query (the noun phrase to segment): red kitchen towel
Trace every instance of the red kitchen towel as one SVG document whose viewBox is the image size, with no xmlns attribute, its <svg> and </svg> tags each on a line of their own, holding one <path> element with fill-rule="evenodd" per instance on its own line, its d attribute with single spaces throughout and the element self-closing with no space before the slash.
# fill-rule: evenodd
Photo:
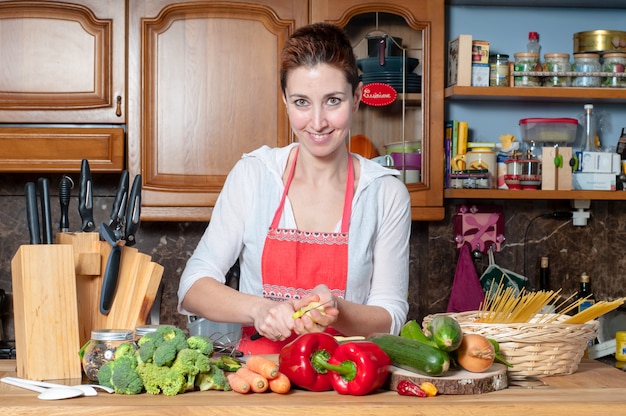
<svg viewBox="0 0 626 416">
<path fill-rule="evenodd" d="M 447 312 L 461 312 L 479 310 L 481 304 L 484 300 L 484 293 L 472 260 L 468 244 L 464 244 L 460 249 L 458 261 L 456 269 L 450 297 L 447 308 Z"/>
</svg>

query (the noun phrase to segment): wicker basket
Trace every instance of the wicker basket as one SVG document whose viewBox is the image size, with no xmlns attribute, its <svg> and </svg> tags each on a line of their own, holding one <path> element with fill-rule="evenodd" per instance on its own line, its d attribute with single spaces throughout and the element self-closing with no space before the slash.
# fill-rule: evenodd
<svg viewBox="0 0 626 416">
<path fill-rule="evenodd" d="M 598 323 L 595 319 L 584 324 L 566 324 L 560 322 L 568 317 L 562 316 L 549 323 L 535 323 L 540 318 L 547 318 L 542 315 L 535 318 L 535 322 L 507 324 L 490 324 L 477 322 L 479 315 L 477 311 L 459 313 L 441 314 L 450 316 L 456 319 L 465 333 L 476 333 L 495 340 L 499 343 L 502 356 L 514 366 L 508 369 L 508 377 L 513 380 L 520 380 L 555 375 L 565 375 L 574 373 L 577 369 L 589 341 L 596 337 L 598 329 Z M 424 317 L 424 326 L 431 321 L 435 314 Z"/>
</svg>

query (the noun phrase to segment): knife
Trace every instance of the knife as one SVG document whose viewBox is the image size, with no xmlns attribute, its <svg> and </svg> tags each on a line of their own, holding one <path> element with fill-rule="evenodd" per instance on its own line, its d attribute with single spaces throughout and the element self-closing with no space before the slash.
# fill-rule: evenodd
<svg viewBox="0 0 626 416">
<path fill-rule="evenodd" d="M 72 179 L 67 175 L 63 175 L 59 184 L 59 198 L 61 210 L 61 214 L 60 225 L 59 227 L 61 232 L 69 232 L 69 205 L 71 193 L 71 188 L 72 190 L 74 184 Z"/>
<path fill-rule="evenodd" d="M 300 317 L 309 312 L 322 306 L 332 302 L 334 300 L 332 299 L 329 300 L 320 304 L 317 304 L 317 303 L 313 306 L 307 306 L 300 309 L 293 314 L 295 320 L 295 316 Z M 250 340 L 254 341 L 259 339 L 263 337 L 260 333 L 256 332 L 254 334 L 250 336 Z"/>
<path fill-rule="evenodd" d="M 134 179 L 128 200 L 128 205 L 126 215 L 124 237 L 127 246 L 133 246 L 136 242 L 136 237 L 135 235 L 139 227 L 140 222 L 141 202 L 141 192 L 142 180 L 141 175 L 136 175 Z"/>
<path fill-rule="evenodd" d="M 114 230 L 108 225 L 102 222 L 100 229 L 100 236 L 112 246 L 112 249 L 109 255 L 103 276 L 100 299 L 100 313 L 106 315 L 108 314 L 111 308 L 117 287 L 121 260 L 122 246 L 117 243 L 117 239 Z"/>
<path fill-rule="evenodd" d="M 116 241 L 122 239 L 124 230 L 123 222 L 125 219 L 126 208 L 127 204 L 129 183 L 129 174 L 127 170 L 124 170 L 121 175 L 113 204 L 112 210 L 110 215 L 110 219 L 108 224 L 111 230 L 114 231 L 116 237 Z"/>
<path fill-rule="evenodd" d="M 79 212 L 82 221 L 81 230 L 85 232 L 92 232 L 95 228 L 95 223 L 93 217 L 93 188 L 92 177 L 88 161 L 87 159 L 83 159 L 81 163 L 81 168 L 79 186 Z"/>
<path fill-rule="evenodd" d="M 41 215 L 42 227 L 42 243 L 47 244 L 53 244 L 52 230 L 51 209 L 50 205 L 49 182 L 48 178 L 38 178 L 38 184 L 40 196 Z"/>
<path fill-rule="evenodd" d="M 38 215 L 39 216 L 37 204 L 37 191 L 34 182 L 28 182 L 25 186 L 27 221 L 28 228 L 29 230 L 30 244 L 41 244 L 40 234 L 39 221 Z"/>
</svg>

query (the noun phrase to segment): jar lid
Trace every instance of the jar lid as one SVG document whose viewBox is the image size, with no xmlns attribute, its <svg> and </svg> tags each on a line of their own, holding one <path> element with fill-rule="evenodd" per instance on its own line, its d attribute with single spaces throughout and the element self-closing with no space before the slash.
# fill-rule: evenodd
<svg viewBox="0 0 626 416">
<path fill-rule="evenodd" d="M 547 53 L 543 55 L 545 59 L 554 58 L 562 58 L 569 59 L 570 55 L 567 53 Z"/>
<path fill-rule="evenodd" d="M 160 325 L 143 325 L 145 326 L 140 326 L 135 329 L 135 333 L 137 337 L 139 337 L 145 335 L 149 333 L 155 332 Z"/>
<path fill-rule="evenodd" d="M 602 56 L 606 59 L 607 58 L 626 58 L 626 53 L 618 52 L 614 52 L 610 53 L 606 53 Z"/>
<path fill-rule="evenodd" d="M 574 53 L 574 58 L 592 58 L 594 59 L 599 58 L 600 55 L 596 53 Z"/>
<path fill-rule="evenodd" d="M 107 341 L 124 340 L 133 340 L 134 336 L 134 332 L 132 330 L 124 329 L 101 329 L 97 330 L 92 330 L 91 334 L 91 338 L 95 340 Z"/>
<path fill-rule="evenodd" d="M 537 58 L 537 59 L 539 58 L 539 54 L 538 53 L 530 52 L 518 52 L 513 55 L 517 58 L 520 57 Z"/>
<path fill-rule="evenodd" d="M 501 59 L 508 59 L 509 57 L 509 55 L 507 54 L 499 54 L 495 53 L 497 54 L 490 54 L 489 56 L 490 58 Z"/>
</svg>

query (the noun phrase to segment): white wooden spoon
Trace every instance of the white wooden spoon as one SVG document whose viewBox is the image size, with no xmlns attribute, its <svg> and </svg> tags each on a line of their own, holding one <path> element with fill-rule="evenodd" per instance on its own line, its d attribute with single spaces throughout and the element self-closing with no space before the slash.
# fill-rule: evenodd
<svg viewBox="0 0 626 416">
<path fill-rule="evenodd" d="M 33 391 L 39 392 L 38 398 L 44 400 L 55 400 L 72 398 L 82 396 L 84 395 L 84 391 L 73 387 L 66 386 L 62 387 L 48 388 L 32 385 L 24 382 L 20 379 L 5 377 L 0 380 L 5 383 Z"/>
</svg>

